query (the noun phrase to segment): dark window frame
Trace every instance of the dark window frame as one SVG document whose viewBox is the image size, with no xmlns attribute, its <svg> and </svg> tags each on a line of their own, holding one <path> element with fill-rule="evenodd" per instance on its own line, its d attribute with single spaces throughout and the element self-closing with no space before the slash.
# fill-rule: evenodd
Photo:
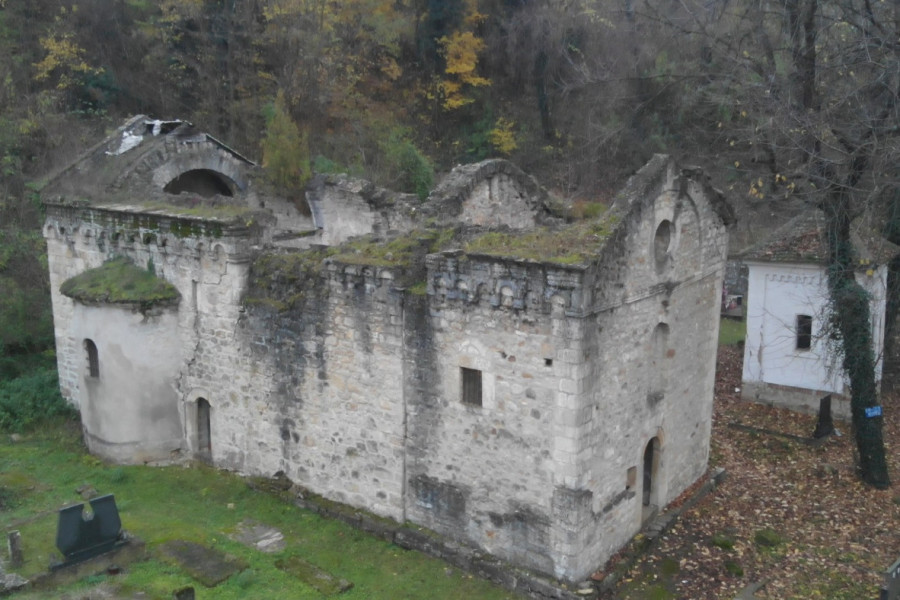
<svg viewBox="0 0 900 600">
<path fill-rule="evenodd" d="M 86 352 L 88 364 L 88 376 L 94 378 L 99 378 L 100 374 L 99 363 L 99 355 L 97 347 L 94 341 L 86 338 L 84 341 L 84 347 Z"/>
<path fill-rule="evenodd" d="M 470 406 L 483 407 L 483 395 L 482 374 L 481 370 L 464 367 L 460 367 L 461 397 L 462 403 Z"/>
<path fill-rule="evenodd" d="M 798 314 L 796 317 L 796 339 L 795 348 L 798 350 L 810 350 L 812 347 L 812 316 L 808 315 Z"/>
</svg>

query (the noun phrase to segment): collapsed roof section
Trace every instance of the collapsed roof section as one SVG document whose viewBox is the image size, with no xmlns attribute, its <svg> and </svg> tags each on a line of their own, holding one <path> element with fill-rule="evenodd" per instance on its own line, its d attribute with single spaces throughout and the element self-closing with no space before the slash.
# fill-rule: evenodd
<svg viewBox="0 0 900 600">
<path fill-rule="evenodd" d="M 180 120 L 160 121 L 140 115 L 130 119 L 121 127 L 63 170 L 54 175 L 43 190 L 44 201 L 50 204 L 106 206 L 139 206 L 171 204 L 173 208 L 201 204 L 232 203 L 243 196 L 247 190 L 255 164 L 210 135 L 200 131 L 189 122 Z"/>
</svg>

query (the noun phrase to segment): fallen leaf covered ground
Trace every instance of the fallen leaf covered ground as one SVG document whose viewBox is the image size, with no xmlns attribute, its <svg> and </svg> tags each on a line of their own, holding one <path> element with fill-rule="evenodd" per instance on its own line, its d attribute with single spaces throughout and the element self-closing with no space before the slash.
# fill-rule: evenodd
<svg viewBox="0 0 900 600">
<path fill-rule="evenodd" d="M 725 481 L 682 517 L 619 581 L 614 594 L 621 599 L 732 599 L 751 583 L 766 582 L 754 597 L 768 599 L 877 599 L 885 570 L 900 557 L 900 483 L 886 490 L 876 490 L 861 483 L 855 469 L 852 437 L 848 423 L 834 422 L 841 435 L 832 436 L 819 446 L 805 444 L 788 436 L 812 437 L 817 417 L 740 401 L 741 353 L 737 347 L 722 346 L 719 353 L 710 468 L 723 467 L 728 472 Z M 900 481 L 900 418 L 896 410 L 900 393 L 883 394 L 885 437 L 892 482 Z M 733 427 L 737 423 L 788 435 L 784 436 Z M 605 572 L 615 569 L 615 558 Z"/>
</svg>

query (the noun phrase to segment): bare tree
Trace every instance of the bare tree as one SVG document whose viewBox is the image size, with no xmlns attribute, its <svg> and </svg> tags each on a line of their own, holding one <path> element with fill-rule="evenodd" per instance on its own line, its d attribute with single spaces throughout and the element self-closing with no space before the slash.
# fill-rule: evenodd
<svg viewBox="0 0 900 600">
<path fill-rule="evenodd" d="M 839 338 L 842 363 L 850 381 L 852 417 L 862 480 L 880 489 L 890 485 L 882 435 L 882 420 L 877 409 L 878 401 L 868 297 L 854 277 L 859 262 L 850 239 L 852 221 L 866 211 L 882 213 L 898 188 L 896 166 L 900 153 L 897 103 L 900 79 L 900 3 L 863 0 L 757 0 L 705 2 L 683 1 L 666 12 L 646 2 L 642 16 L 648 23 L 662 24 L 682 42 L 682 52 L 696 52 L 697 60 L 684 63 L 699 85 L 682 112 L 694 108 L 709 121 L 694 123 L 697 136 L 708 147 L 726 150 L 736 179 L 743 182 L 751 199 L 767 197 L 787 201 L 800 199 L 823 210 L 827 218 L 828 278 L 834 334 Z"/>
</svg>

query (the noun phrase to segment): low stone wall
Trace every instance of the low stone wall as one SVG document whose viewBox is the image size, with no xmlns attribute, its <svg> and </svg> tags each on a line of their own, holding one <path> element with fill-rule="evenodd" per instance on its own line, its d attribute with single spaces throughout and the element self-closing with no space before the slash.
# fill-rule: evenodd
<svg viewBox="0 0 900 600">
<path fill-rule="evenodd" d="M 742 383 L 741 396 L 743 400 L 791 410 L 809 414 L 818 414 L 820 399 L 828 394 L 832 395 L 832 416 L 848 422 L 851 418 L 850 401 L 848 397 L 832 392 L 757 382 L 746 382 Z"/>
</svg>

